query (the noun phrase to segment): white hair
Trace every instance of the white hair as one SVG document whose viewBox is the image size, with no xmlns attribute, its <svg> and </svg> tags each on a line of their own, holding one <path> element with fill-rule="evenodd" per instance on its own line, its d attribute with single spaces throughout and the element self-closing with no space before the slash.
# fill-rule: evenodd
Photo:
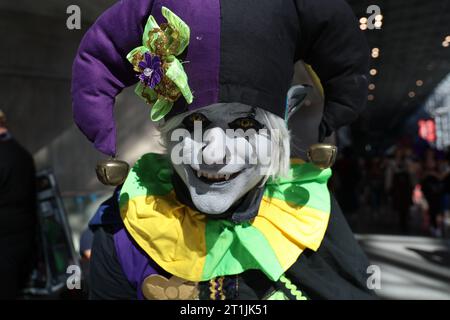
<svg viewBox="0 0 450 320">
<path fill-rule="evenodd" d="M 262 183 L 264 183 L 270 178 L 276 180 L 283 177 L 288 177 L 290 168 L 290 133 L 287 127 L 286 121 L 280 117 L 273 114 L 260 108 L 256 108 L 256 115 L 263 119 L 271 138 L 271 148 L 270 163 Z M 189 113 L 185 113 L 174 116 L 166 122 L 162 121 L 159 123 L 158 128 L 161 134 L 161 144 L 166 150 L 170 140 L 170 135 L 173 130 L 179 127 L 183 120 Z"/>
<path fill-rule="evenodd" d="M 261 113 L 266 122 L 266 125 L 271 137 L 271 155 L 270 166 L 267 172 L 267 175 L 263 182 L 265 183 L 270 176 L 275 180 L 284 177 L 288 177 L 290 166 L 290 133 L 287 127 L 286 121 L 280 117 L 262 109 L 257 109 L 257 112 Z"/>
</svg>

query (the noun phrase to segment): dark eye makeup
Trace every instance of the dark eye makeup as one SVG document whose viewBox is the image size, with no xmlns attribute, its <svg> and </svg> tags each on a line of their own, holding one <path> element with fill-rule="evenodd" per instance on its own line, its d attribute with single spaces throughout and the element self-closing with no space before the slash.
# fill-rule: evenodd
<svg viewBox="0 0 450 320">
<path fill-rule="evenodd" d="M 242 117 L 244 118 L 240 118 L 236 119 L 228 124 L 229 127 L 234 130 L 241 129 L 245 131 L 250 129 L 259 130 L 263 128 L 263 125 L 259 122 L 253 118 L 247 117 Z"/>
<path fill-rule="evenodd" d="M 234 130 L 241 129 L 245 131 L 250 129 L 257 130 L 264 128 L 262 124 L 255 119 L 251 117 L 240 117 L 227 124 L 229 128 Z M 211 125 L 211 121 L 203 114 L 199 112 L 195 112 L 185 117 L 182 122 L 183 126 L 188 130 L 192 132 L 194 130 L 194 126 L 195 122 L 201 122 L 202 130 L 206 129 L 207 127 Z"/>
<path fill-rule="evenodd" d="M 192 131 L 194 130 L 194 123 L 197 122 L 201 122 L 202 128 L 203 129 L 207 127 L 211 124 L 211 121 L 204 115 L 201 113 L 197 112 L 189 115 L 184 118 L 182 122 L 183 125 L 187 130 Z"/>
</svg>

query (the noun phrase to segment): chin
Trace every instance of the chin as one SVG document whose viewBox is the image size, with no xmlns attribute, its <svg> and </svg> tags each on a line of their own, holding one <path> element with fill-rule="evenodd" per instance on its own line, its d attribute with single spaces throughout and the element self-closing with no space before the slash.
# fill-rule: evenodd
<svg viewBox="0 0 450 320">
<path fill-rule="evenodd" d="M 228 203 L 222 203 L 222 202 L 219 195 L 219 197 L 208 197 L 208 199 L 201 199 L 204 197 L 200 197 L 192 195 L 191 195 L 193 203 L 197 209 L 199 211 L 206 214 L 213 215 L 219 215 L 225 212 L 230 208 L 232 204 Z"/>
</svg>

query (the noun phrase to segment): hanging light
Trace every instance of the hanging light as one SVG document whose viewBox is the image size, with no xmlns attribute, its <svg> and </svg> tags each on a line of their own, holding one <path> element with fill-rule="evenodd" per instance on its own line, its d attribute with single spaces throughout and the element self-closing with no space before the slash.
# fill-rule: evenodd
<svg viewBox="0 0 450 320">
<path fill-rule="evenodd" d="M 360 29 L 364 31 L 365 30 L 369 27 L 367 25 L 368 19 L 366 17 L 362 17 L 359 19 L 360 25 Z"/>
<path fill-rule="evenodd" d="M 372 58 L 377 58 L 379 57 L 380 49 L 376 47 L 372 49 L 372 53 L 371 54 Z"/>
<path fill-rule="evenodd" d="M 376 97 L 372 94 L 369 94 L 368 97 L 368 101 L 373 101 L 375 98 Z"/>
<path fill-rule="evenodd" d="M 375 76 L 377 73 L 377 69 L 373 68 L 370 70 L 370 75 Z"/>
<path fill-rule="evenodd" d="M 374 85 L 376 84 L 371 83 L 370 85 L 369 83 L 368 89 L 370 90 L 374 90 L 376 86 Z"/>
<path fill-rule="evenodd" d="M 379 29 L 381 28 L 383 23 L 382 21 L 383 19 L 383 15 L 379 14 L 375 16 L 375 22 L 374 24 L 375 28 Z"/>
<path fill-rule="evenodd" d="M 410 98 L 414 98 L 416 95 L 417 94 L 413 91 L 410 91 L 408 94 L 408 95 Z"/>
<path fill-rule="evenodd" d="M 417 80 L 416 82 L 416 86 L 421 87 L 423 85 L 423 81 L 421 80 Z"/>
</svg>

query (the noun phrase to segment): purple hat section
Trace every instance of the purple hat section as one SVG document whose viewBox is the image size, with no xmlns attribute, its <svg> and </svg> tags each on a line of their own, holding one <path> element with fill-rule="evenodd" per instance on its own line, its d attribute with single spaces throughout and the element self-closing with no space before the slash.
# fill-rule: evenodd
<svg viewBox="0 0 450 320">
<path fill-rule="evenodd" d="M 153 15 L 159 23 L 166 22 L 161 13 L 161 7 L 166 6 L 187 23 L 191 29 L 191 38 L 189 47 L 183 56 L 184 66 L 189 78 L 189 83 L 194 95 L 194 103 L 188 106 L 191 110 L 218 102 L 219 90 L 220 43 L 220 0 L 122 0 L 106 11 L 86 33 L 81 43 L 73 64 L 72 85 L 73 114 L 75 122 L 81 130 L 99 151 L 112 156 L 116 155 L 116 129 L 113 110 L 116 96 L 126 87 L 135 84 L 138 80 L 132 66 L 126 59 L 128 52 L 142 43 L 143 28 L 149 16 Z M 179 107 L 184 103 L 178 103 L 175 108 Z M 186 111 L 181 109 L 176 112 Z"/>
<path fill-rule="evenodd" d="M 153 14 L 159 24 L 164 21 L 161 12 L 161 7 L 164 6 L 168 8 L 181 18 L 190 27 L 191 33 L 189 45 L 181 60 L 185 62 L 183 65 L 188 77 L 188 81 L 194 97 L 192 104 L 187 105 L 183 97 L 179 99 L 175 105 L 170 115 L 201 108 L 219 101 L 219 82 L 221 43 L 221 36 L 220 32 L 221 26 L 221 12 L 219 0 L 157 0 L 154 5 Z"/>
<path fill-rule="evenodd" d="M 116 155 L 116 129 L 113 112 L 115 97 L 126 87 L 131 85 L 137 81 L 132 68 L 126 59 L 126 54 L 141 43 L 143 28 L 152 5 L 153 1 L 128 1 L 119 2 L 104 13 L 87 32 L 82 40 L 73 64 L 72 75 L 72 100 L 74 120 L 81 130 L 100 152 L 110 155 Z"/>
</svg>

